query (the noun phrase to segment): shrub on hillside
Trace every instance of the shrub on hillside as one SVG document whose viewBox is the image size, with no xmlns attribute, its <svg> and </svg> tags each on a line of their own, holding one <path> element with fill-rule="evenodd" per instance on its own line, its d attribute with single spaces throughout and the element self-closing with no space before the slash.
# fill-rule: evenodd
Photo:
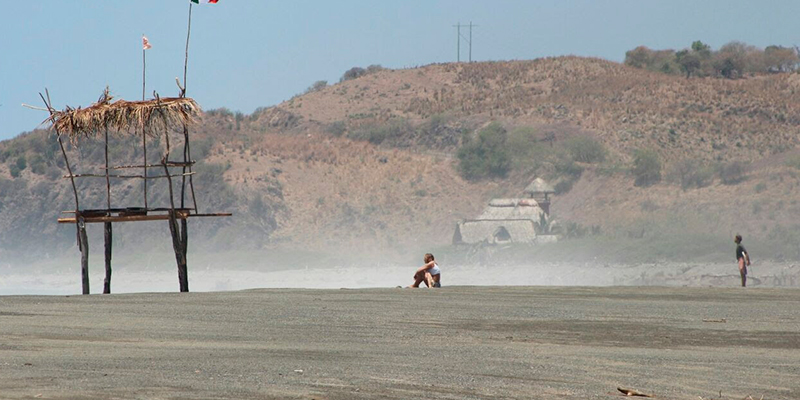
<svg viewBox="0 0 800 400">
<path fill-rule="evenodd" d="M 606 150 L 602 144 L 594 139 L 586 136 L 579 136 L 568 139 L 565 143 L 565 146 L 574 161 L 586 163 L 599 163 L 605 161 L 606 155 Z"/>
<path fill-rule="evenodd" d="M 373 144 L 378 145 L 385 141 L 398 138 L 411 130 L 409 123 L 404 119 L 392 119 L 388 123 L 380 125 L 374 125 L 363 127 L 352 132 L 349 136 L 351 139 L 358 140 L 366 140 Z"/>
<path fill-rule="evenodd" d="M 479 131 L 476 138 L 467 138 L 458 151 L 459 167 L 460 174 L 466 179 L 473 180 L 492 177 L 504 177 L 510 169 L 511 160 L 507 148 L 507 132 L 499 123 L 493 123 Z"/>
<path fill-rule="evenodd" d="M 385 68 L 378 64 L 374 64 L 369 66 L 365 69 L 360 67 L 354 67 L 346 71 L 340 79 L 340 83 L 367 75 L 379 72 L 385 70 Z"/>
<path fill-rule="evenodd" d="M 314 83 L 309 87 L 306 89 L 305 94 L 316 92 L 321 90 L 327 87 L 329 83 L 325 80 L 319 80 Z"/>
<path fill-rule="evenodd" d="M 329 124 L 325 127 L 325 131 L 330 134 L 337 137 L 341 137 L 345 133 L 347 129 L 346 123 L 343 121 L 336 121 Z"/>
<path fill-rule="evenodd" d="M 648 149 L 639 149 L 634 154 L 634 158 L 632 172 L 635 178 L 635 186 L 649 186 L 660 182 L 661 178 L 661 169 L 662 167 L 660 159 L 658 155 L 655 151 Z"/>
<path fill-rule="evenodd" d="M 723 184 L 729 185 L 733 185 L 737 184 L 741 182 L 746 178 L 747 172 L 747 166 L 742 162 L 738 161 L 734 161 L 729 163 L 725 164 L 720 167 L 719 174 L 721 180 Z"/>
<path fill-rule="evenodd" d="M 341 78 L 340 77 L 340 82 L 344 82 L 350 80 L 356 79 L 366 74 L 366 70 L 364 68 L 358 67 L 353 67 L 345 72 Z"/>
<path fill-rule="evenodd" d="M 694 41 L 690 47 L 676 52 L 672 50 L 654 50 L 641 46 L 626 52 L 625 64 L 633 67 L 673 74 L 682 71 L 688 77 L 693 75 L 700 76 L 715 76 L 727 78 L 737 78 L 747 74 L 788 72 L 795 71 L 800 63 L 800 54 L 796 48 L 777 46 L 769 46 L 763 49 L 740 42 L 735 41 L 725 44 L 715 51 L 708 45 L 699 41 Z"/>
<path fill-rule="evenodd" d="M 713 181 L 715 175 L 715 171 L 713 167 L 703 164 L 696 160 L 690 159 L 684 159 L 673 164 L 668 175 L 669 179 L 674 182 L 680 184 L 681 188 L 685 190 L 692 188 L 701 188 L 709 186 Z"/>
</svg>

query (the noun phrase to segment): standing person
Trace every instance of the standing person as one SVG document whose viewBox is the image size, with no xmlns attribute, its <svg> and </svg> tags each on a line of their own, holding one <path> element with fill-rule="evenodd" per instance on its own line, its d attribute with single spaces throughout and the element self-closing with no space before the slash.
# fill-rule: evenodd
<svg viewBox="0 0 800 400">
<path fill-rule="evenodd" d="M 737 245 L 736 250 L 736 257 L 740 273 L 741 279 L 741 283 L 742 287 L 746 287 L 747 267 L 751 265 L 749 254 L 741 243 L 742 241 L 742 236 L 738 234 L 734 237 L 734 241 Z"/>
<path fill-rule="evenodd" d="M 414 276 L 415 282 L 411 287 L 418 288 L 420 284 L 424 282 L 428 288 L 441 287 L 440 280 L 441 276 L 441 272 L 439 267 L 431 253 L 427 253 L 424 257 L 424 265 L 417 270 Z"/>
</svg>

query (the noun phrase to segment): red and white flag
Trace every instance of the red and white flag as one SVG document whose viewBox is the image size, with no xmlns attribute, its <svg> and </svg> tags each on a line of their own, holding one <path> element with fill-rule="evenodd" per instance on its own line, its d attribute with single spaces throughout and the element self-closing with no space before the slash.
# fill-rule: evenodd
<svg viewBox="0 0 800 400">
<path fill-rule="evenodd" d="M 152 47 L 147 37 L 143 35 L 142 38 L 142 42 L 143 50 L 151 49 Z"/>
</svg>

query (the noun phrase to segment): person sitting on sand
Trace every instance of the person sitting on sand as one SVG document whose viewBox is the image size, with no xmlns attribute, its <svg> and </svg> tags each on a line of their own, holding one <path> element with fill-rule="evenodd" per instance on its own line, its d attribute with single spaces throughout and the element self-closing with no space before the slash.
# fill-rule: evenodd
<svg viewBox="0 0 800 400">
<path fill-rule="evenodd" d="M 431 288 L 436 287 L 441 287 L 440 280 L 441 276 L 441 272 L 439 267 L 431 253 L 427 253 L 424 257 L 424 265 L 417 270 L 414 276 L 415 283 L 410 287 L 416 288 L 420 287 L 420 283 L 425 283 L 427 287 Z"/>
<path fill-rule="evenodd" d="M 742 241 L 742 236 L 738 234 L 734 237 L 734 241 L 737 245 L 736 250 L 736 256 L 740 273 L 741 279 L 741 283 L 742 287 L 746 287 L 747 266 L 751 265 L 749 254 L 741 243 Z"/>
</svg>

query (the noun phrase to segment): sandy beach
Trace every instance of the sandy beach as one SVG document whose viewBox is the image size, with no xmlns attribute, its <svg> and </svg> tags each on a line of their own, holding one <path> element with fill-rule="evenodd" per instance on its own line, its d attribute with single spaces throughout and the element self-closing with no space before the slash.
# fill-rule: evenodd
<svg viewBox="0 0 800 400">
<path fill-rule="evenodd" d="M 0 398 L 7 399 L 284 399 L 531 399 L 617 398 L 617 387 L 631 388 L 667 399 L 747 399 L 800 399 L 800 292 L 789 289 L 622 287 L 593 288 L 499 287 L 446 287 L 440 290 L 386 289 L 332 290 L 264 289 L 229 292 L 71 296 L 0 296 Z"/>
</svg>

